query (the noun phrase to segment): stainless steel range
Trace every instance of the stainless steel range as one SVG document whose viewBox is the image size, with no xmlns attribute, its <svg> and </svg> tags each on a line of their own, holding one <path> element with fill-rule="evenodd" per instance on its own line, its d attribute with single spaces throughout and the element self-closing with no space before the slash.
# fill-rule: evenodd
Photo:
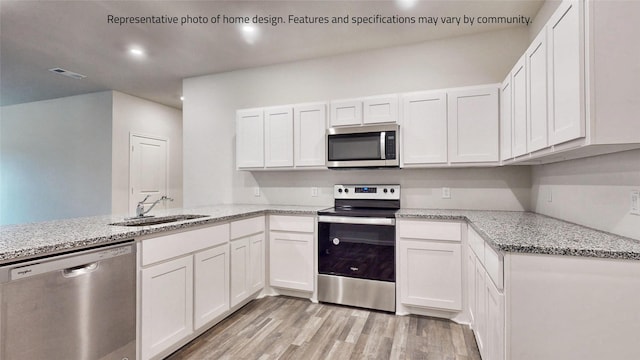
<svg viewBox="0 0 640 360">
<path fill-rule="evenodd" d="M 318 301 L 355 306 L 395 312 L 395 213 L 400 207 L 400 185 L 334 185 L 334 208 L 319 211 L 318 227 Z"/>
</svg>

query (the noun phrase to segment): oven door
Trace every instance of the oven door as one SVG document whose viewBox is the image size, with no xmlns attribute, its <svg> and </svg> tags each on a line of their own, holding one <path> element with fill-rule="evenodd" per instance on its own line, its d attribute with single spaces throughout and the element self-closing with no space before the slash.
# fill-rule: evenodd
<svg viewBox="0 0 640 360">
<path fill-rule="evenodd" d="M 395 282 L 395 219 L 391 218 L 348 217 L 334 216 L 319 216 L 318 225 L 318 273 L 323 274 L 391 282 Z"/>
</svg>

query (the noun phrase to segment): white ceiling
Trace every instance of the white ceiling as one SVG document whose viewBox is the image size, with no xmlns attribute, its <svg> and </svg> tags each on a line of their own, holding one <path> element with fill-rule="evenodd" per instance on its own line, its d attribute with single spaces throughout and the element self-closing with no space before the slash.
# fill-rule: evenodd
<svg viewBox="0 0 640 360">
<path fill-rule="evenodd" d="M 407 25 L 389 24 L 365 25 L 345 24 L 315 25 L 303 24 L 257 25 L 256 39 L 251 42 L 244 39 L 241 26 L 234 24 L 193 24 L 184 26 L 172 24 L 119 25 L 107 23 L 107 16 L 203 16 L 210 18 L 219 14 L 229 16 L 283 16 L 286 20 L 289 14 L 297 16 L 405 16 L 525 16 L 534 18 L 544 0 L 459 1 L 419 1 L 409 10 L 398 1 L 52 1 L 0 0 L 0 106 L 113 89 L 181 109 L 180 99 L 183 78 L 253 67 L 378 48 L 408 44 L 504 28 L 511 25 L 477 25 L 472 26 L 415 24 Z M 86 75 L 87 79 L 75 80 L 46 71 L 54 66 Z M 128 51 L 134 45 L 145 49 L 147 55 L 136 59 Z"/>
</svg>

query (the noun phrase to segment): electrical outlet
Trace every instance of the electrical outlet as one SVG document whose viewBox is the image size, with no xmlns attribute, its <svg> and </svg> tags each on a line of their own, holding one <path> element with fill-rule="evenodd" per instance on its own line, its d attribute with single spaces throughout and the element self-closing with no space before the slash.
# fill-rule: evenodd
<svg viewBox="0 0 640 360">
<path fill-rule="evenodd" d="M 451 195 L 450 188 L 446 187 L 443 187 L 442 190 L 442 198 L 445 199 L 450 199 L 451 197 Z"/>
<path fill-rule="evenodd" d="M 640 191 L 638 190 L 635 190 L 631 191 L 631 202 L 630 213 L 634 215 L 640 215 Z"/>
<path fill-rule="evenodd" d="M 260 197 L 260 188 L 258 187 L 254 187 L 253 192 L 254 192 L 254 196 L 256 197 Z"/>
<path fill-rule="evenodd" d="M 318 188 L 316 187 L 312 187 L 311 190 L 311 196 L 313 197 L 317 197 L 318 195 Z"/>
</svg>

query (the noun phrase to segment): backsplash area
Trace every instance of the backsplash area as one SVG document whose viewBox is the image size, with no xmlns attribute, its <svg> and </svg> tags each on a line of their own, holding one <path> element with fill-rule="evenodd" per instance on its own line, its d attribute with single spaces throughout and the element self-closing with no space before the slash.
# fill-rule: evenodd
<svg viewBox="0 0 640 360">
<path fill-rule="evenodd" d="M 333 185 L 354 183 L 369 184 L 399 183 L 402 187 L 401 206 L 411 208 L 468 209 L 507 210 L 520 211 L 530 209 L 530 168 L 526 166 L 511 167 L 450 169 L 341 170 L 295 171 L 274 171 L 236 172 L 234 182 L 241 185 L 234 188 L 233 203 L 324 205 L 330 206 L 333 202 Z M 451 196 L 448 200 L 442 198 L 442 187 L 449 187 Z M 312 196 L 312 187 L 318 187 L 318 197 Z M 256 186 L 260 191 L 260 196 L 256 197 L 254 193 Z"/>
<path fill-rule="evenodd" d="M 542 214 L 559 218 L 582 225 L 640 240 L 640 216 L 630 214 L 631 190 L 640 190 L 640 150 L 632 150 L 619 153 L 532 167 L 531 209 Z"/>
</svg>

